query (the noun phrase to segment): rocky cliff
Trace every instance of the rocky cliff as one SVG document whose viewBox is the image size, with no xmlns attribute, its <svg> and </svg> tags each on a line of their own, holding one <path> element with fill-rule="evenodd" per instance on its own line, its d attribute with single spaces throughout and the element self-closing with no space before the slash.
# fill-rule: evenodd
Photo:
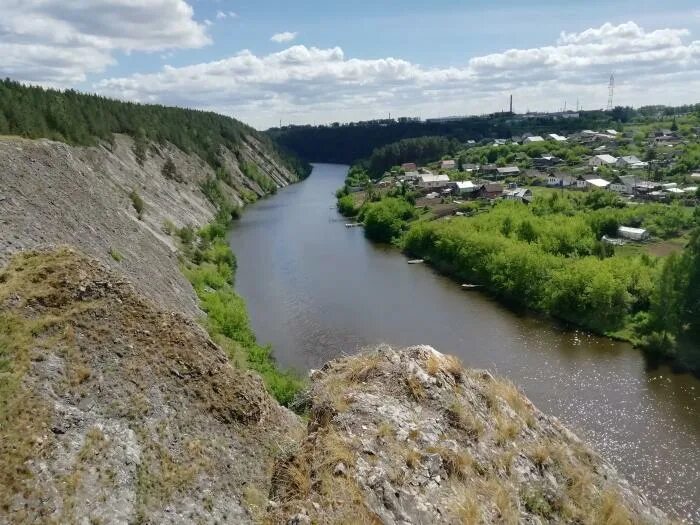
<svg viewBox="0 0 700 525">
<path fill-rule="evenodd" d="M 179 270 L 176 255 L 177 243 L 173 235 L 176 229 L 185 226 L 201 227 L 214 217 L 217 209 L 202 191 L 202 183 L 213 181 L 230 202 L 239 205 L 298 180 L 298 176 L 287 168 L 252 136 L 243 141 L 236 152 L 222 149 L 220 158 L 227 180 L 219 180 L 211 166 L 194 154 L 188 154 L 169 144 L 150 144 L 142 163 L 137 159 L 133 138 L 116 134 L 114 140 L 95 147 L 75 147 L 54 141 L 0 137 L 0 263 L 6 262 L 11 254 L 23 249 L 64 244 L 76 247 L 128 276 L 142 293 L 165 307 L 193 316 L 198 314 L 195 298 L 190 286 Z M 244 171 L 247 166 L 255 166 L 255 179 Z M 175 169 L 169 172 L 163 168 L 169 159 Z M 142 212 L 136 210 L 135 199 L 142 200 Z"/>
</svg>

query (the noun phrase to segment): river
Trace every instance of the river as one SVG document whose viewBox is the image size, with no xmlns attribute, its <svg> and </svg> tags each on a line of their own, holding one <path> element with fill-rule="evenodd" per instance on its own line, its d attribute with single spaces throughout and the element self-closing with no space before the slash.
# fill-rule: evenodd
<svg viewBox="0 0 700 525">
<path fill-rule="evenodd" d="M 700 381 L 687 375 L 675 375 L 665 368 L 648 371 L 640 353 L 624 343 L 565 328 L 549 320 L 514 313 L 480 293 L 466 290 L 424 265 L 408 265 L 404 256 L 395 249 L 375 245 L 365 239 L 361 228 L 344 228 L 345 221 L 335 210 L 334 191 L 342 185 L 347 166 L 318 164 L 309 178 L 247 208 L 230 233 L 230 242 L 238 259 L 237 290 L 247 301 L 252 323 L 261 343 L 271 343 L 280 365 L 305 371 L 337 356 L 354 353 L 364 346 L 386 343 L 398 346 L 429 344 L 442 352 L 457 355 L 469 367 L 485 368 L 512 379 L 539 408 L 558 417 L 604 455 L 660 508 L 688 522 L 700 522 Z"/>
</svg>

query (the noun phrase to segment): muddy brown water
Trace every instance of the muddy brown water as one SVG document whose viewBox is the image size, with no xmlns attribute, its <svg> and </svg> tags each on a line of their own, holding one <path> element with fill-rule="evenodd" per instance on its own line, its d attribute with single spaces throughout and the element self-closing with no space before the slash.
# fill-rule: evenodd
<svg viewBox="0 0 700 525">
<path fill-rule="evenodd" d="M 237 291 L 246 298 L 252 323 L 260 343 L 271 343 L 280 365 L 304 371 L 321 365 L 326 360 L 380 343 L 398 345 L 428 344 L 441 351 L 459 356 L 467 366 L 488 369 L 513 380 L 539 408 L 558 417 L 608 458 L 629 480 L 641 488 L 658 507 L 686 521 L 700 523 L 700 381 L 687 375 L 675 375 L 665 368 L 648 371 L 640 353 L 627 344 L 566 328 L 548 320 L 514 313 L 478 292 L 468 291 L 424 265 L 409 265 L 399 251 L 367 242 L 361 228 L 345 228 L 346 221 L 334 209 L 334 191 L 342 185 L 347 166 L 318 164 L 309 178 L 247 208 L 230 233 L 230 243 L 238 258 Z"/>
</svg>

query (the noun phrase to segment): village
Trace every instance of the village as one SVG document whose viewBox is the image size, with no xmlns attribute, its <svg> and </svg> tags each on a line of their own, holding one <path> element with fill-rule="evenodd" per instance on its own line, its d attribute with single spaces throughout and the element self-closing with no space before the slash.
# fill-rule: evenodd
<svg viewBox="0 0 700 525">
<path fill-rule="evenodd" d="M 585 130 L 567 137 L 553 132 L 544 136 L 530 134 L 504 139 L 495 139 L 478 143 L 470 140 L 458 155 L 422 165 L 412 162 L 406 162 L 387 171 L 373 186 L 379 192 L 404 187 L 417 194 L 416 207 L 430 211 L 435 218 L 463 214 L 464 205 L 470 201 L 486 204 L 501 200 L 511 200 L 529 204 L 535 195 L 558 191 L 582 192 L 599 190 L 617 193 L 627 205 L 676 202 L 689 206 L 696 206 L 699 193 L 700 173 L 674 173 L 675 162 L 688 144 L 697 142 L 671 129 L 654 129 L 642 136 L 639 132 L 609 129 L 600 131 Z M 620 244 L 622 239 L 641 241 L 649 238 L 649 232 L 641 228 L 619 226 L 618 238 L 604 238 L 605 243 Z M 349 187 L 350 192 L 364 192 L 364 187 Z M 696 140 L 700 129 L 692 129 Z"/>
</svg>

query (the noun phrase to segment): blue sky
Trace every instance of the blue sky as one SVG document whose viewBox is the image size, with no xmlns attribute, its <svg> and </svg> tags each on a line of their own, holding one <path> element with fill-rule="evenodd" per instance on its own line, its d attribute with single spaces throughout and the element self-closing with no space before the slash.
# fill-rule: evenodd
<svg viewBox="0 0 700 525">
<path fill-rule="evenodd" d="M 204 108 L 231 114 L 261 128 L 278 123 L 328 122 L 382 117 L 389 113 L 427 117 L 501 110 L 509 93 L 514 92 L 517 109 L 557 109 L 566 101 L 571 107 L 579 99 L 586 108 L 598 107 L 606 102 L 609 72 L 616 71 L 618 102 L 632 105 L 693 102 L 700 84 L 700 4 L 696 1 L 578 1 L 482 2 L 441 0 L 430 2 L 407 0 L 334 2 L 311 0 L 294 2 L 233 0 L 0 0 L 4 16 L 0 21 L 0 75 L 58 87 L 72 87 L 122 98 Z"/>
</svg>

